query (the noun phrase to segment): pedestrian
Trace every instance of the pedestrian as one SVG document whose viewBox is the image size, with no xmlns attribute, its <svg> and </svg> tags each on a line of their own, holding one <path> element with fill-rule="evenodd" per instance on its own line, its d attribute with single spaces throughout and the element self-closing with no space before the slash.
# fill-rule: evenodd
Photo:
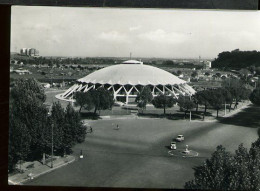
<svg viewBox="0 0 260 191">
<path fill-rule="evenodd" d="M 119 125 L 117 123 L 117 130 L 119 130 Z"/>
<path fill-rule="evenodd" d="M 83 156 L 83 151 L 81 149 L 80 153 L 80 157 L 82 160 Z"/>
<path fill-rule="evenodd" d="M 235 104 L 235 107 L 233 108 L 237 109 L 238 103 L 237 101 Z"/>
<path fill-rule="evenodd" d="M 93 131 L 92 127 L 90 125 L 90 133 L 94 132 Z"/>
</svg>

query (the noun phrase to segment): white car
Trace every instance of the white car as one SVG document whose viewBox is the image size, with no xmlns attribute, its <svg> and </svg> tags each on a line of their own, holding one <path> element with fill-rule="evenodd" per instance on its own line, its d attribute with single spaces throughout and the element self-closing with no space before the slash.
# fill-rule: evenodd
<svg viewBox="0 0 260 191">
<path fill-rule="evenodd" d="M 176 142 L 171 142 L 171 147 L 170 145 L 171 150 L 176 150 L 177 146 L 176 148 Z"/>
<path fill-rule="evenodd" d="M 184 136 L 182 135 L 178 135 L 176 139 L 176 141 L 180 141 L 178 142 L 184 141 Z"/>
</svg>

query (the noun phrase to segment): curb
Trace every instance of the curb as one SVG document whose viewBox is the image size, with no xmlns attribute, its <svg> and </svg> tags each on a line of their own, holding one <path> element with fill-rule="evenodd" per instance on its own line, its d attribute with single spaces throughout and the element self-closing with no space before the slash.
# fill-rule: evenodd
<svg viewBox="0 0 260 191">
<path fill-rule="evenodd" d="M 75 161 L 76 160 L 74 156 L 72 160 L 67 162 L 55 167 L 48 170 L 32 176 L 31 177 L 27 177 L 27 178 L 19 182 L 14 182 L 11 180 L 9 180 L 7 181 L 14 185 L 21 185 L 25 182 L 32 179 L 36 178 L 44 174 L 51 172 L 55 170 L 71 163 Z"/>
</svg>

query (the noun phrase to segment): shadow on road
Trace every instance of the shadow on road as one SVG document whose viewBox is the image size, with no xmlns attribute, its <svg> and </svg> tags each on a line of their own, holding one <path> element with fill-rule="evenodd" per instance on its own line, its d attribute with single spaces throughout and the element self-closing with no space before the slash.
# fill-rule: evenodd
<svg viewBox="0 0 260 191">
<path fill-rule="evenodd" d="M 173 113 L 175 114 L 168 113 L 170 114 L 166 113 L 165 115 L 163 114 L 147 113 L 138 113 L 138 116 L 141 117 L 158 118 L 166 118 L 170 120 L 178 120 L 189 119 L 189 113 L 188 111 L 185 118 L 185 116 L 184 112 L 180 113 Z M 196 113 L 196 115 L 193 111 L 191 118 L 192 116 L 192 120 L 195 119 L 202 119 L 202 117 Z"/>
<path fill-rule="evenodd" d="M 230 117 L 224 118 L 219 118 L 219 123 L 226 124 L 241 126 L 243 126 L 253 128 L 258 128 L 260 125 L 260 107 L 255 106 L 251 105 L 251 106 L 242 110 L 238 113 Z"/>
</svg>

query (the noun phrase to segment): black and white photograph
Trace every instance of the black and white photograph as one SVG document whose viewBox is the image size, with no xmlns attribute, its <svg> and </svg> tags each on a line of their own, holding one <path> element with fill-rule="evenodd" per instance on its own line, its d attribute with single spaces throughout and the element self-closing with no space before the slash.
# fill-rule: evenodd
<svg viewBox="0 0 260 191">
<path fill-rule="evenodd" d="M 16 186 L 51 186 L 95 188 L 116 188 L 222 190 L 260 190 L 260 33 L 260 11 L 234 11 L 167 9 L 142 9 L 83 7 L 17 6 L 12 6 L 11 13 L 9 122 L 8 165 L 8 184 Z"/>
</svg>

